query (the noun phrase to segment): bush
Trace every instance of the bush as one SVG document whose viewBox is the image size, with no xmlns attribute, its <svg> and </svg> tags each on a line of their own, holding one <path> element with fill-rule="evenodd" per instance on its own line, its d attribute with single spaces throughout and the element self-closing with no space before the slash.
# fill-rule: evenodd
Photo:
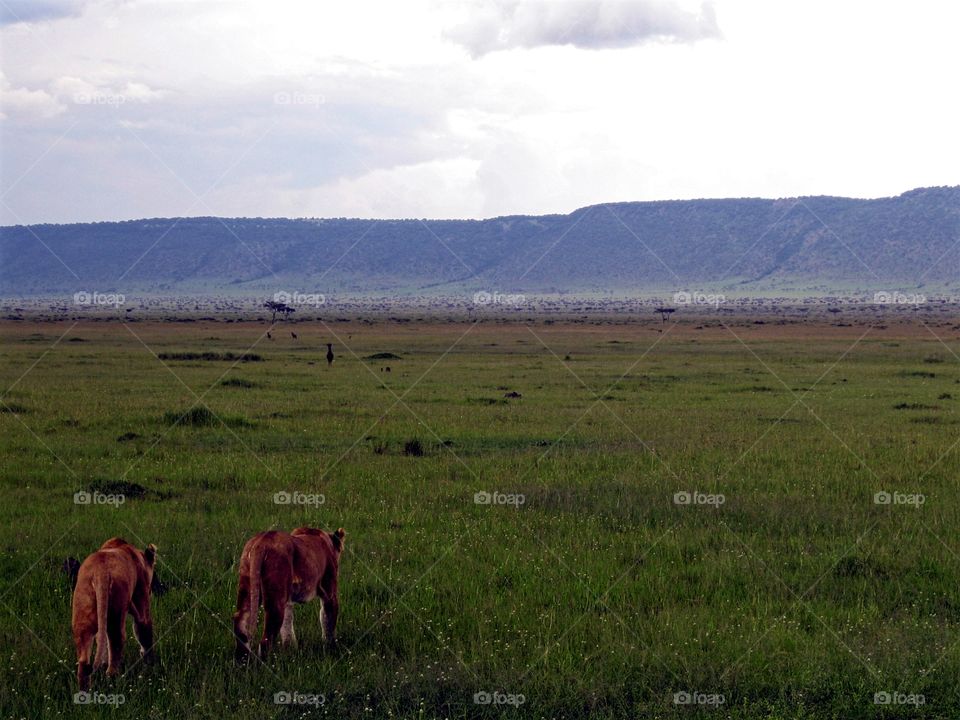
<svg viewBox="0 0 960 720">
<path fill-rule="evenodd" d="M 419 439 L 411 439 L 406 442 L 404 446 L 404 455 L 418 457 L 424 456 L 424 447 Z"/>
<path fill-rule="evenodd" d="M 211 352 L 180 352 L 178 353 L 160 353 L 158 356 L 160 360 L 186 361 L 192 360 L 213 361 L 227 361 L 258 362 L 263 360 L 261 355 L 254 353 L 249 353 L 237 354 L 230 352 L 223 353 Z"/>
<path fill-rule="evenodd" d="M 226 387 L 231 387 L 250 388 L 255 387 L 255 383 L 242 378 L 229 378 L 220 382 L 220 385 Z"/>
<path fill-rule="evenodd" d="M 196 406 L 183 413 L 172 411 L 165 413 L 164 419 L 167 424 L 199 427 L 219 424 L 219 421 L 214 413 L 204 406 Z"/>
</svg>

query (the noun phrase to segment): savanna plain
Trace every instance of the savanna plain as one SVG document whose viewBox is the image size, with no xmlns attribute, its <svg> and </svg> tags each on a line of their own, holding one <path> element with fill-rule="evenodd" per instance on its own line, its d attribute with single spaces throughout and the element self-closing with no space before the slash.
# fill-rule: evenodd
<svg viewBox="0 0 960 720">
<path fill-rule="evenodd" d="M 956 717 L 960 699 L 960 499 L 956 488 L 960 463 L 960 325 L 905 315 L 893 321 L 658 318 L 400 320 L 378 317 L 309 322 L 0 321 L 0 534 L 0 716 L 5 717 L 223 718 L 308 717 L 365 718 L 795 718 Z M 305 525 L 347 531 L 340 573 L 341 614 L 336 649 L 324 649 L 316 602 L 295 611 L 299 645 L 244 668 L 234 664 L 232 626 L 239 554 L 246 539 L 259 530 Z M 77 705 L 65 557 L 82 558 L 117 534 L 139 546 L 155 542 L 164 593 L 152 599 L 159 665 L 143 666 L 130 632 L 120 678 L 94 677 L 94 689 L 123 703 Z M 337 355 L 331 366 L 324 358 L 328 341 Z"/>
</svg>

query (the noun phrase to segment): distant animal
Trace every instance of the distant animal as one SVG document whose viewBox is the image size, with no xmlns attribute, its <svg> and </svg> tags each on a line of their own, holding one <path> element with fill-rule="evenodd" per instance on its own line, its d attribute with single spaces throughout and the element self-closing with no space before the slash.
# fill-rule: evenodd
<svg viewBox="0 0 960 720">
<path fill-rule="evenodd" d="M 294 340 L 297 340 L 298 338 L 297 334 L 296 333 L 291 331 L 291 335 Z"/>
<path fill-rule="evenodd" d="M 522 394 L 519 393 L 515 391 L 510 391 L 512 392 L 505 393 L 504 397 L 507 398 L 522 398 Z"/>
<path fill-rule="evenodd" d="M 107 663 L 107 676 L 116 676 L 120 671 L 123 647 L 126 637 L 126 619 L 128 611 L 133 615 L 135 635 L 145 662 L 155 661 L 152 619 L 150 609 L 151 586 L 156 558 L 156 547 L 151 544 L 141 551 L 121 538 L 115 537 L 107 541 L 95 552 L 86 558 L 78 568 L 72 604 L 72 631 L 77 654 L 77 677 L 81 692 L 89 690 L 92 672 Z M 96 655 L 92 664 L 90 660 L 94 638 L 96 642 Z"/>
<path fill-rule="evenodd" d="M 282 644 L 296 646 L 296 639 L 293 624 L 293 603 L 307 603 L 316 597 L 322 600 L 322 625 L 326 644 L 332 647 L 335 643 L 335 631 L 339 610 L 338 587 L 339 561 L 344 544 L 345 532 L 343 527 L 332 533 L 310 527 L 301 527 L 289 534 L 281 531 L 269 531 L 258 533 L 245 544 L 241 555 L 236 612 L 233 617 L 236 643 L 235 659 L 243 663 L 255 653 L 250 644 L 257 629 L 260 605 L 264 606 L 264 630 L 257 652 L 260 658 L 265 658 L 279 636 Z"/>
<path fill-rule="evenodd" d="M 328 363 L 328 366 L 330 366 L 334 360 L 334 355 L 332 349 L 332 343 L 327 343 L 328 350 L 326 355 L 326 359 Z"/>
<path fill-rule="evenodd" d="M 266 334 L 268 339 L 273 340 L 272 335 L 270 331 L 269 330 Z"/>
</svg>

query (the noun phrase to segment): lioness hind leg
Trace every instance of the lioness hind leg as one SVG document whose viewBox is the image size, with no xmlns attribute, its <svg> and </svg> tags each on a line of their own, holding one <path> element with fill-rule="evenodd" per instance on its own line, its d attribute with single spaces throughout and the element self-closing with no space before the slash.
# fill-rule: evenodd
<svg viewBox="0 0 960 720">
<path fill-rule="evenodd" d="M 297 644 L 293 621 L 294 619 L 293 602 L 288 602 L 285 609 L 282 625 L 280 629 L 280 636 L 282 645 L 289 645 L 295 648 Z"/>
<path fill-rule="evenodd" d="M 107 622 L 107 632 L 109 643 L 109 659 L 107 675 L 112 676 L 119 674 L 122 663 L 123 648 L 126 638 L 126 606 L 121 609 L 110 609 Z"/>
<path fill-rule="evenodd" d="M 109 656 L 109 646 L 108 642 L 100 642 L 99 639 L 102 635 L 97 634 L 96 653 L 93 665 L 93 670 L 99 670 L 107 665 Z"/>
<path fill-rule="evenodd" d="M 321 613 L 324 638 L 328 646 L 334 646 L 336 642 L 335 632 L 339 613 L 339 601 L 336 593 L 329 593 L 322 603 L 322 613 Z"/>
<path fill-rule="evenodd" d="M 259 653 L 261 658 L 265 659 L 271 648 L 276 642 L 283 624 L 287 602 L 287 598 L 272 598 L 264 597 L 264 633 L 260 643 Z"/>
<path fill-rule="evenodd" d="M 151 620 L 148 618 L 144 621 L 134 617 L 134 632 L 140 648 L 141 654 L 145 663 L 150 664 L 154 663 L 156 659 L 153 642 L 153 628 Z"/>
<path fill-rule="evenodd" d="M 233 616 L 234 626 L 234 633 L 236 642 L 235 659 L 237 663 L 245 663 L 250 659 L 253 653 L 250 643 L 256 632 L 259 613 L 259 599 L 251 599 L 251 582 L 248 568 L 242 562 L 238 586 L 237 609 Z"/>
<path fill-rule="evenodd" d="M 82 692 L 88 691 L 90 686 L 90 680 L 93 669 L 90 659 L 94 636 L 92 629 L 86 629 L 75 635 L 75 642 L 77 653 L 77 675 L 79 690 Z"/>
</svg>

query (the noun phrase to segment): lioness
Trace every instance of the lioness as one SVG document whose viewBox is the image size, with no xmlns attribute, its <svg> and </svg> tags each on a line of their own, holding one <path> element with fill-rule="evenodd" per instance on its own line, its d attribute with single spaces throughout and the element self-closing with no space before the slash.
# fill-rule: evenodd
<svg viewBox="0 0 960 720">
<path fill-rule="evenodd" d="M 236 658 L 239 663 L 247 660 L 252 652 L 250 641 L 256 632 L 260 605 L 264 607 L 264 633 L 259 645 L 259 656 L 264 659 L 279 635 L 283 644 L 296 644 L 293 622 L 293 603 L 306 603 L 318 596 L 322 599 L 322 623 L 325 640 L 331 647 L 335 642 L 335 630 L 339 611 L 338 588 L 338 568 L 345 535 L 343 527 L 332 533 L 302 526 L 290 534 L 279 531 L 268 531 L 257 534 L 245 544 L 240 560 L 237 610 L 233 617 L 236 642 Z"/>
<path fill-rule="evenodd" d="M 118 536 L 107 541 L 80 565 L 72 601 L 72 627 L 77 656 L 77 677 L 81 692 L 89 690 L 91 672 L 108 663 L 107 675 L 115 675 L 119 672 L 126 635 L 126 620 L 128 609 L 133 616 L 135 633 L 143 657 L 148 663 L 154 660 L 152 620 L 150 610 L 150 592 L 156 556 L 156 547 L 150 543 L 142 552 Z M 95 636 L 97 647 L 95 662 L 90 664 L 91 647 Z"/>
</svg>

